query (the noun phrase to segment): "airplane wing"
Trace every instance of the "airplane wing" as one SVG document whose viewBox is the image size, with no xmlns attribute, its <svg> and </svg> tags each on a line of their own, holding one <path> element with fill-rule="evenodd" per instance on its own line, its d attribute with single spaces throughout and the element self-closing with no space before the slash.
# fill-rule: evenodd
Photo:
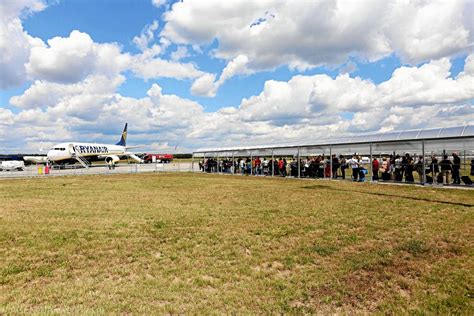
<svg viewBox="0 0 474 316">
<path fill-rule="evenodd" d="M 47 156 L 23 156 L 23 160 L 31 163 L 42 164 L 48 163 L 47 162 Z"/>
</svg>

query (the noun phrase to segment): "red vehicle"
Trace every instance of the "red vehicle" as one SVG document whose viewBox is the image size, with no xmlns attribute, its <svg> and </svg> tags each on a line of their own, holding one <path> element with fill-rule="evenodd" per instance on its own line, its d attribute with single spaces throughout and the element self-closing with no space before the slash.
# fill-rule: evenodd
<svg viewBox="0 0 474 316">
<path fill-rule="evenodd" d="M 173 159 L 173 155 L 171 154 L 156 154 L 148 153 L 143 156 L 144 163 L 160 162 L 165 163 L 170 163 Z"/>
</svg>

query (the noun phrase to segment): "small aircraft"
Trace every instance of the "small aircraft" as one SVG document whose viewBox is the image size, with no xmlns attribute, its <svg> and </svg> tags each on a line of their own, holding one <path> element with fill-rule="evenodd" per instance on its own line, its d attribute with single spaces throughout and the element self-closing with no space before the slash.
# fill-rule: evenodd
<svg viewBox="0 0 474 316">
<path fill-rule="evenodd" d="M 48 151 L 47 155 L 48 161 L 60 164 L 73 163 L 78 162 L 87 169 L 92 161 L 97 161 L 104 160 L 109 167 L 114 167 L 119 160 L 123 158 L 130 158 L 140 163 L 144 161 L 133 153 L 126 151 L 132 147 L 126 147 L 127 129 L 128 122 L 126 123 L 123 130 L 120 141 L 115 144 L 102 144 L 94 143 L 72 142 L 61 143 L 56 145 Z"/>
</svg>

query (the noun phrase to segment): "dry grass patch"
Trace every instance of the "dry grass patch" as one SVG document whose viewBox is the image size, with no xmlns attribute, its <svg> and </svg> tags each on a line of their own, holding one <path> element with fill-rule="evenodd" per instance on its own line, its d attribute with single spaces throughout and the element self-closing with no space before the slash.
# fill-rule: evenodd
<svg viewBox="0 0 474 316">
<path fill-rule="evenodd" d="M 404 186 L 393 186 L 353 183 L 184 174 L 142 174 L 134 175 L 92 176 L 0 181 L 0 313 L 54 312 L 65 313 L 147 313 L 154 312 L 177 313 L 201 313 L 230 312 L 253 313 L 378 312 L 389 313 L 424 312 L 473 314 L 473 256 L 474 192 L 465 190 L 442 190 Z"/>
</svg>

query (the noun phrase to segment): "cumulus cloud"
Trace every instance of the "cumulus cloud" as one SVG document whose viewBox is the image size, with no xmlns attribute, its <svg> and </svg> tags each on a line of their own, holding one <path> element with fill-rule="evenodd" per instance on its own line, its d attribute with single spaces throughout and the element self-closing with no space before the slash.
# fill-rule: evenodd
<svg viewBox="0 0 474 316">
<path fill-rule="evenodd" d="M 472 27 L 467 22 L 464 2 L 442 2 L 400 3 L 400 11 L 388 3 L 370 1 L 367 5 L 351 2 L 325 2 L 305 3 L 304 11 L 299 3 L 270 2 L 222 3 L 186 2 L 175 3 L 166 16 L 166 24 L 161 38 L 154 38 L 159 25 L 154 21 L 132 40 L 142 51 L 134 56 L 123 52 L 116 43 L 97 43 L 86 33 L 74 30 L 68 37 L 54 37 L 45 43 L 28 35 L 23 29 L 20 18 L 21 12 L 34 12 L 43 9 L 40 1 L 26 0 L 9 7 L 0 23 L 0 62 L 2 87 L 23 83 L 27 77 L 35 81 L 23 93 L 10 99 L 9 105 L 18 109 L 0 108 L 0 143 L 7 150 L 20 146 L 35 150 L 40 142 L 53 143 L 69 139 L 86 139 L 114 142 L 124 122 L 128 120 L 134 143 L 151 144 L 149 148 L 167 148 L 178 143 L 183 150 L 204 146 L 222 146 L 246 143 L 263 143 L 373 131 L 474 123 L 474 54 L 466 56 L 464 69 L 455 78 L 450 74 L 451 62 L 445 57 L 465 51 L 472 43 Z M 165 94 L 159 84 L 153 83 L 143 98 L 134 98 L 121 95 L 118 90 L 125 80 L 123 72 L 129 70 L 142 79 L 165 77 L 193 80 L 191 94 L 213 97 L 224 83 L 232 78 L 283 65 L 302 70 L 322 64 L 342 65 L 339 76 L 315 75 L 297 75 L 286 81 L 268 80 L 259 94 L 243 99 L 239 105 L 208 112 L 197 102 L 173 94 Z M 416 66 L 402 66 L 395 70 L 389 80 L 377 84 L 367 79 L 351 76 L 354 66 L 349 60 L 375 60 L 394 52 L 409 64 L 428 59 L 432 61 Z M 228 61 L 219 76 L 202 71 L 193 63 L 179 62 L 189 55 L 188 47 L 201 54 L 200 48 L 217 40 L 218 45 L 212 55 Z M 173 43 L 178 45 L 168 61 L 162 55 Z M 435 15 L 439 21 L 434 26 Z"/>
<path fill-rule="evenodd" d="M 24 64 L 27 62 L 30 56 L 30 51 L 32 47 L 40 47 L 44 45 L 41 39 L 30 36 L 23 28 L 20 17 L 44 10 L 46 6 L 43 1 L 37 0 L 19 0 L 17 1 L 6 1 L 0 2 L 0 89 L 18 86 L 22 84 L 26 81 L 26 73 Z"/>
<path fill-rule="evenodd" d="M 439 1 L 412 2 L 400 0 L 387 2 L 379 1 L 339 1 L 295 2 L 274 1 L 224 2 L 218 4 L 205 1 L 188 1 L 175 3 L 170 10 L 164 14 L 165 25 L 161 35 L 176 44 L 207 45 L 217 39 L 218 47 L 213 51 L 216 57 L 231 60 L 240 55 L 246 55 L 249 60 L 247 67 L 255 70 L 272 69 L 284 64 L 294 69 L 302 70 L 322 65 L 339 65 L 347 61 L 350 56 L 356 56 L 363 60 L 374 61 L 393 53 L 401 57 L 402 61 L 414 64 L 424 61 L 450 56 L 469 50 L 473 46 L 474 33 L 472 20 L 473 6 L 467 1 Z"/>
<path fill-rule="evenodd" d="M 309 117 L 314 114 L 318 115 L 345 112 L 360 113 L 365 116 L 364 112 L 370 113 L 376 109 L 384 110 L 394 107 L 417 107 L 433 105 L 452 104 L 466 102 L 474 98 L 474 76 L 469 74 L 471 55 L 466 58 L 465 71 L 460 73 L 457 78 L 450 78 L 450 72 L 451 64 L 448 59 L 436 60 L 418 67 L 401 67 L 395 70 L 390 79 L 377 85 L 369 80 L 351 77 L 347 74 L 340 75 L 333 79 L 326 75 L 302 76 L 295 76 L 289 82 L 267 81 L 261 94 L 242 101 L 241 106 L 242 115 L 245 120 L 291 120 L 296 118 Z M 380 121 L 375 120 L 373 124 L 379 124 Z"/>
<path fill-rule="evenodd" d="M 0 141 L 7 150 L 10 144 L 37 144 L 42 141 L 57 142 L 68 139 L 88 139 L 100 141 L 114 141 L 124 121 L 129 121 L 134 143 L 145 144 L 179 144 L 182 151 L 198 147 L 229 146 L 239 144 L 275 143 L 283 141 L 307 139 L 354 133 L 437 126 L 449 126 L 474 123 L 474 89 L 473 54 L 465 58 L 465 68 L 454 78 L 450 74 L 451 63 L 445 58 L 415 67 L 404 66 L 395 70 L 389 80 L 376 84 L 368 80 L 344 74 L 333 78 L 326 75 L 295 76 L 288 81 L 267 80 L 261 93 L 243 100 L 239 106 L 222 108 L 215 112 L 205 112 L 202 106 L 197 102 L 171 94 L 165 94 L 159 85 L 153 83 L 143 98 L 124 97 L 115 91 L 125 78 L 119 74 L 114 77 L 91 75 L 81 82 L 72 84 L 37 81 L 22 95 L 11 99 L 10 104 L 22 109 L 16 114 L 7 109 L 0 111 Z M 212 85 L 216 80 L 212 76 L 207 82 Z"/>
<path fill-rule="evenodd" d="M 77 31 L 73 31 L 68 38 L 55 37 L 55 38 L 48 40 L 49 47 L 37 47 L 32 49 L 30 59 L 26 67 L 28 72 L 32 77 L 41 78 L 52 81 L 65 82 L 75 82 L 83 79 L 94 69 L 96 58 L 96 52 L 94 49 L 92 40 L 88 34 Z"/>
<path fill-rule="evenodd" d="M 124 82 L 125 78 L 121 75 L 117 75 L 113 77 L 109 77 L 102 75 L 93 75 L 78 83 L 72 84 L 55 83 L 46 81 L 36 80 L 21 96 L 15 96 L 10 99 L 10 104 L 22 109 L 30 109 L 39 108 L 43 109 L 57 107 L 60 103 L 64 105 L 72 98 L 82 97 L 86 96 L 87 99 L 100 99 L 101 96 L 108 96 L 113 95 L 118 87 Z M 96 100 L 93 104 L 97 104 Z M 85 101 L 83 103 L 89 103 Z"/>
<path fill-rule="evenodd" d="M 121 54 L 121 48 L 116 44 L 109 43 L 103 44 L 95 43 L 87 33 L 75 30 L 70 33 L 69 37 L 55 37 L 47 41 L 49 46 L 33 47 L 31 50 L 31 55 L 26 67 L 27 73 L 31 78 L 63 83 L 72 83 L 80 81 L 84 79 L 89 75 L 95 73 L 107 74 L 119 72 L 127 67 L 128 59 L 128 54 Z"/>
</svg>

